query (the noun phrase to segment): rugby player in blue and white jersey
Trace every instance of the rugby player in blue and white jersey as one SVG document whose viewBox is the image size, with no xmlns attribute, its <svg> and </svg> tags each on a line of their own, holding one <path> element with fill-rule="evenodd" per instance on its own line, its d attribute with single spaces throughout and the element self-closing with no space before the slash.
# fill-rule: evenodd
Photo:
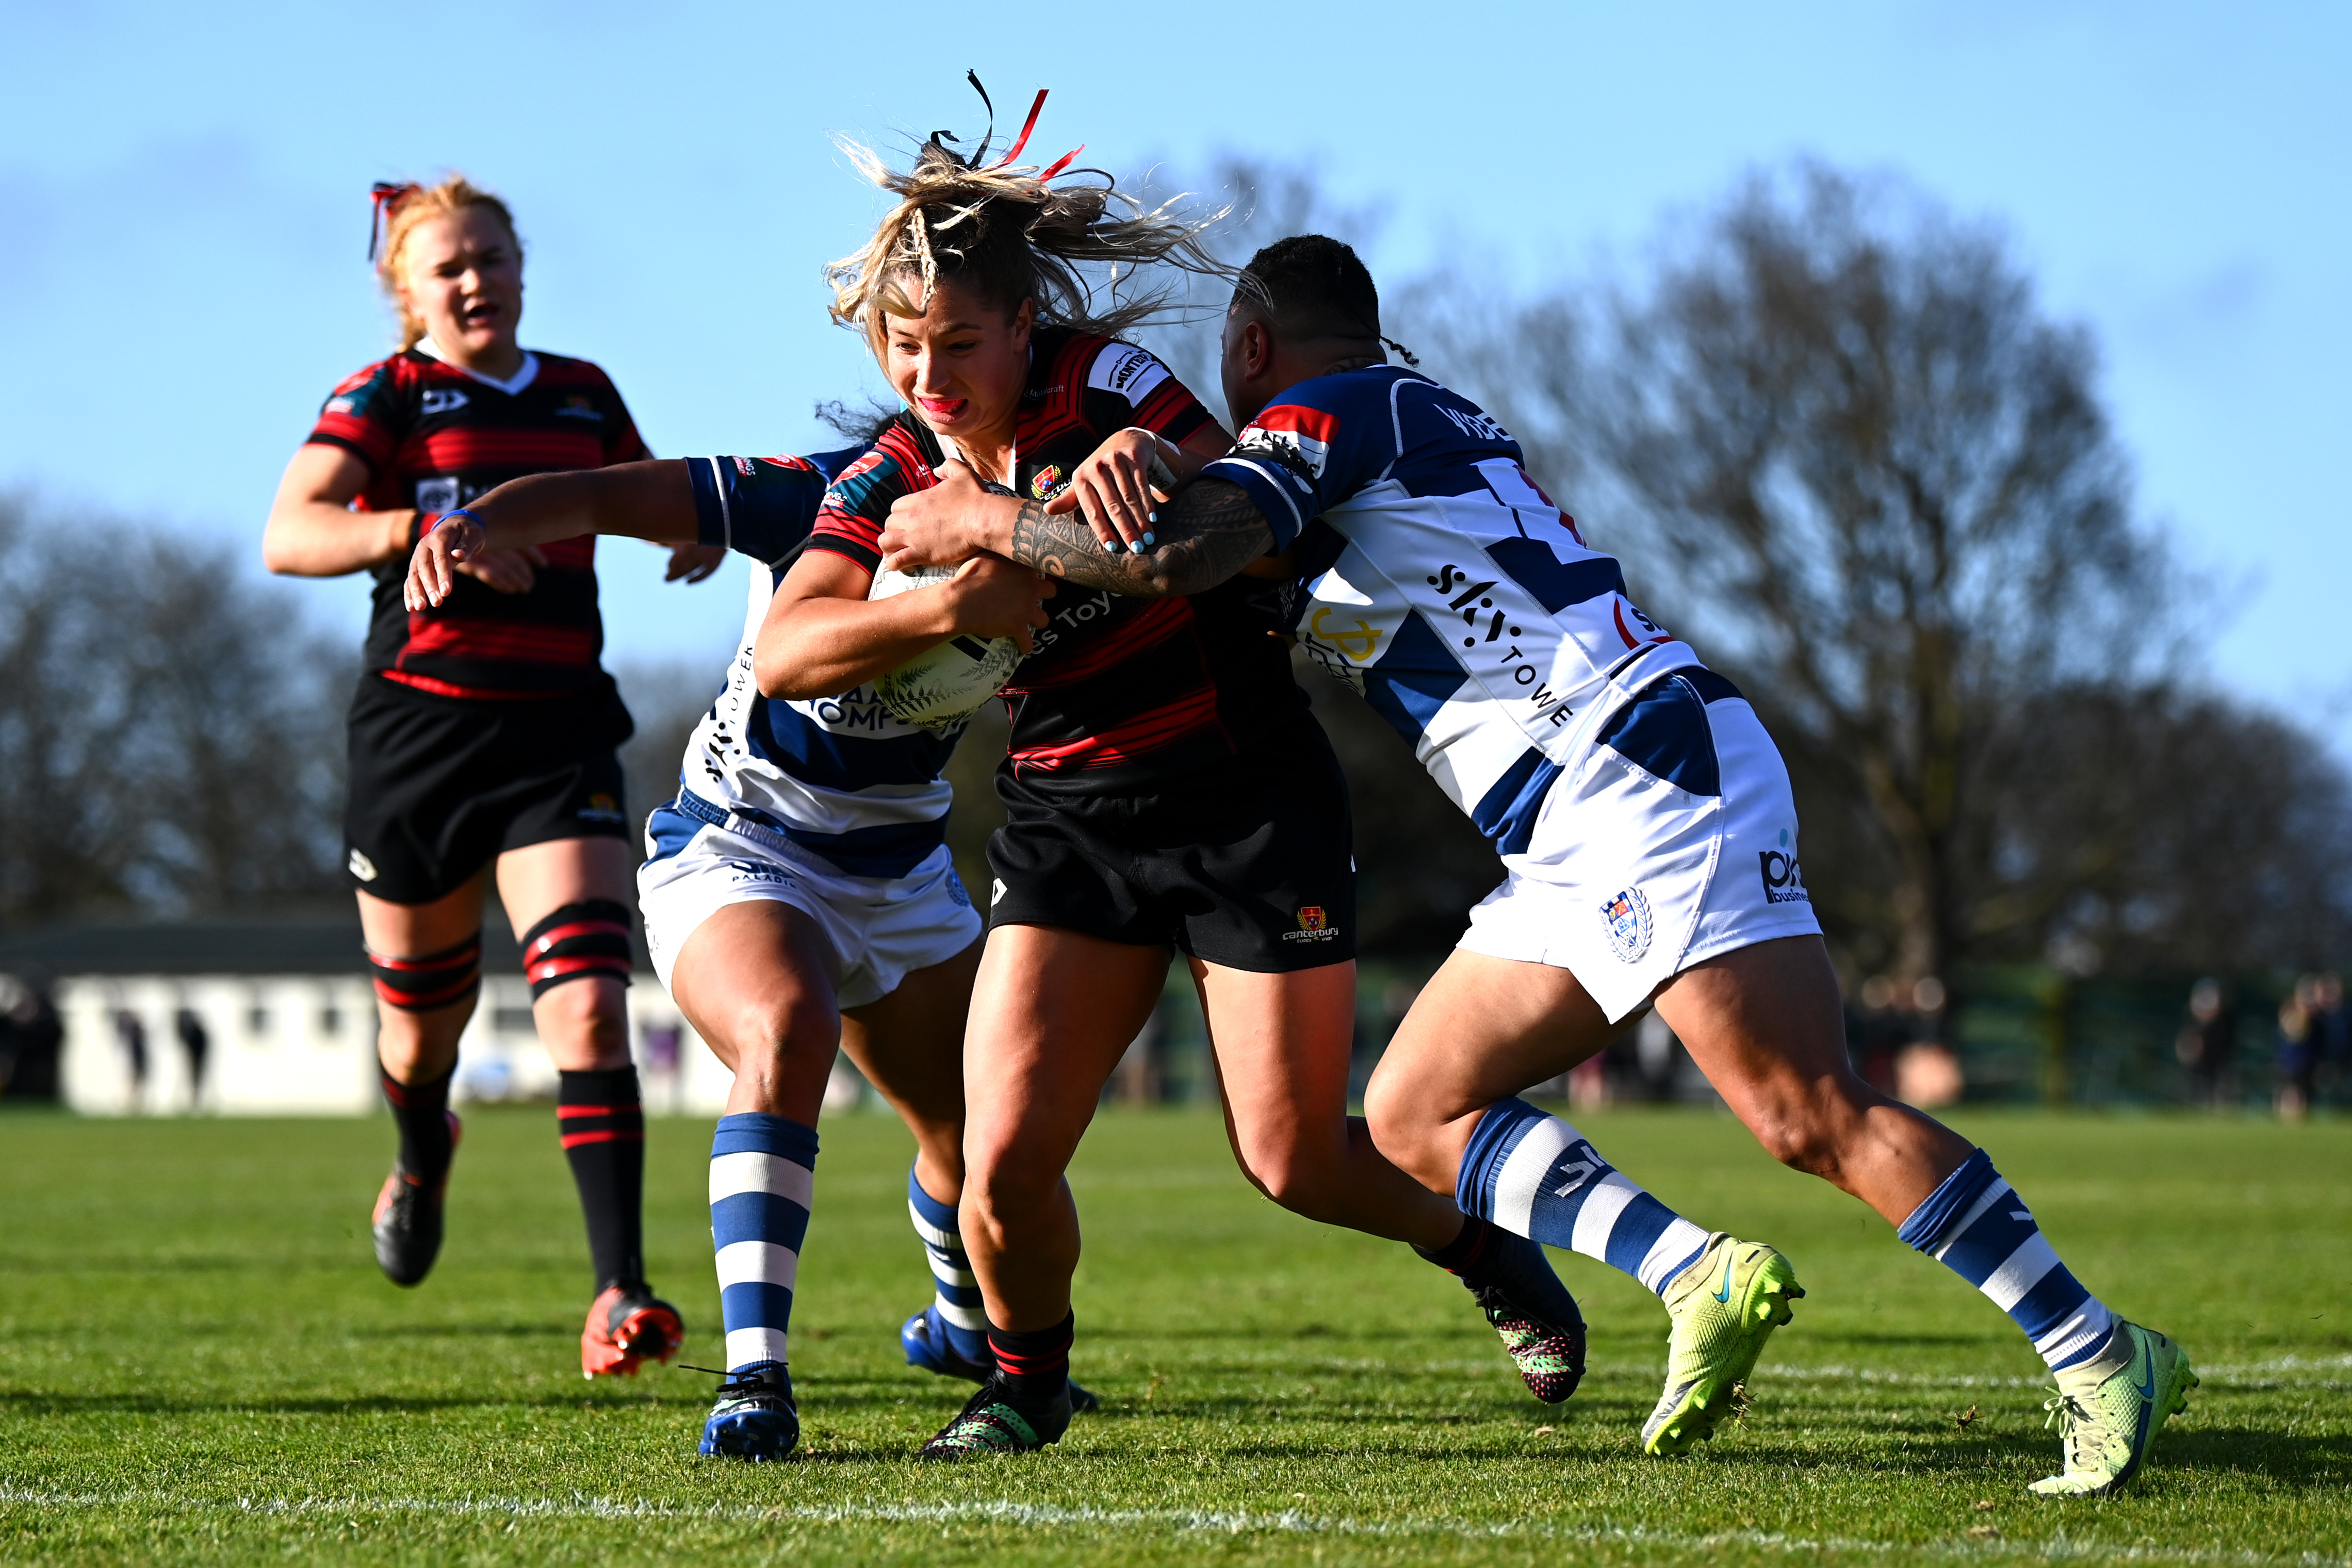
<svg viewBox="0 0 2352 1568">
<path fill-rule="evenodd" d="M 788 1320 L 812 1194 L 817 1116 L 837 1041 L 904 1120 L 918 1142 L 909 1207 L 937 1278 L 937 1300 L 903 1331 L 910 1363 L 981 1382 L 992 1369 L 958 1357 L 946 1330 L 961 1326 L 985 1355 L 980 1308 L 956 1226 L 963 1175 L 961 1036 L 982 933 L 943 840 L 952 787 L 939 775 L 961 730 L 926 731 L 899 722 L 864 688 L 814 701 L 772 701 L 758 691 L 753 648 L 778 583 L 807 538 L 829 482 L 863 447 L 814 457 L 650 461 L 513 480 L 450 514 L 417 544 L 404 593 L 412 612 L 446 599 L 458 564 L 493 552 L 598 532 L 727 546 L 754 557 L 745 635 L 722 691 L 688 742 L 678 794 L 650 816 L 638 888 L 649 949 L 660 978 L 690 1024 L 735 1075 L 713 1144 L 710 1190 L 729 1375 L 704 1430 L 701 1451 L 758 1460 L 784 1458 L 796 1444 L 799 1425 L 786 1363 Z M 936 591 L 849 607 L 840 644 L 905 639 L 910 620 L 931 617 L 928 636 L 1013 637 L 1026 652 L 1054 585 L 1025 568 L 976 562 Z"/>
<path fill-rule="evenodd" d="M 1507 875 L 1400 1027 L 1366 1094 L 1373 1139 L 1397 1165 L 1504 1227 L 1636 1270 L 1631 1249 L 1611 1247 L 1628 1186 L 1574 1129 L 1515 1097 L 1590 1057 L 1644 1006 L 1654 1005 L 1726 1100 L 1774 1155 L 1859 1197 L 2011 1314 L 2054 1373 L 2064 1466 L 2032 1489 L 2042 1495 L 2103 1494 L 2129 1480 L 2197 1378 L 2168 1339 L 2116 1317 L 2068 1271 L 1982 1149 L 1864 1083 L 1847 1059 L 1838 989 L 1800 871 L 1794 805 L 1782 761 L 1745 698 L 1632 604 L 1616 561 L 1593 550 L 1527 475 L 1517 443 L 1475 404 L 1424 376 L 1386 363 L 1372 279 L 1347 246 L 1310 235 L 1269 246 L 1244 268 L 1224 323 L 1222 375 L 1239 444 L 1148 521 L 1156 539 L 1139 553 L 1145 517 L 1086 520 L 964 487 L 902 500 L 883 540 L 887 566 L 960 559 L 982 549 L 1083 586 L 1143 595 L 1195 594 L 1276 553 L 1294 585 L 1294 626 L 1318 660 L 1363 693 L 1502 855 Z M 1654 1286 L 1673 1316 L 1668 1384 L 1643 1434 L 1650 1452 L 1679 1453 L 1711 1433 L 1797 1289 L 1787 1261 L 1769 1247 L 1719 1235 Z"/>
</svg>

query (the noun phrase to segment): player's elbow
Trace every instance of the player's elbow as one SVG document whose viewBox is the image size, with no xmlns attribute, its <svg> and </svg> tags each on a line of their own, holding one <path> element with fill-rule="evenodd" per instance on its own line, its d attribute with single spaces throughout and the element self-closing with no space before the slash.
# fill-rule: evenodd
<svg viewBox="0 0 2352 1568">
<path fill-rule="evenodd" d="M 261 543 L 261 556 L 265 570 L 274 574 L 299 574 L 301 563 L 288 529 L 274 512 L 264 530 Z"/>
<path fill-rule="evenodd" d="M 795 677 L 800 671 L 800 662 L 791 658 L 789 647 L 763 637 L 755 647 L 753 660 L 754 682 L 762 695 L 770 700 L 791 700 L 820 694 L 798 689 Z"/>
</svg>

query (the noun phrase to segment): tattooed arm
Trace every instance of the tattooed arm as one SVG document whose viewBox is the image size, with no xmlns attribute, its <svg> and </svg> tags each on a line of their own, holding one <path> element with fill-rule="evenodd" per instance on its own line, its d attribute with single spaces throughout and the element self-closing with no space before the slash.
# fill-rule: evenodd
<svg viewBox="0 0 2352 1568">
<path fill-rule="evenodd" d="M 1232 577 L 1276 547 L 1272 530 L 1247 492 L 1232 483 L 1209 479 L 1192 484 L 1158 510 L 1157 544 L 1139 554 L 1110 552 L 1079 513 L 1050 515 L 1035 501 L 1021 502 L 1003 554 L 1019 563 L 1084 586 L 1143 596 L 1183 595 L 1202 592 Z"/>
<path fill-rule="evenodd" d="M 980 552 L 993 553 L 1083 586 L 1144 597 L 1196 594 L 1232 577 L 1276 547 L 1273 531 L 1245 489 L 1216 479 L 1195 481 L 1157 510 L 1156 545 L 1139 553 L 1111 552 L 1079 512 L 1051 514 L 1041 502 L 987 493 L 960 463 L 945 466 L 935 486 L 898 499 L 880 539 L 886 568 L 950 564 Z"/>
</svg>

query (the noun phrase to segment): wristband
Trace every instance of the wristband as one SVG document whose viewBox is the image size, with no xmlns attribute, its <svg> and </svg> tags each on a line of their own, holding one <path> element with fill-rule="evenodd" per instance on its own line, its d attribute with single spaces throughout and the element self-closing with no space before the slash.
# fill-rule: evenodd
<svg viewBox="0 0 2352 1568">
<path fill-rule="evenodd" d="M 438 514 L 434 523 L 424 531 L 428 534 L 452 518 L 464 517 L 487 531 L 486 526 L 478 517 L 463 508 L 458 508 Z"/>
</svg>

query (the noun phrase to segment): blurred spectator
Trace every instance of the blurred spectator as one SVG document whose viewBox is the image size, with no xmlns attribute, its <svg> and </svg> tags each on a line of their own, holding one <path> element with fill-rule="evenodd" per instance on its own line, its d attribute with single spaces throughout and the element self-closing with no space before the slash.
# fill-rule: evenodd
<svg viewBox="0 0 2352 1568">
<path fill-rule="evenodd" d="M 2275 1057 L 2277 1081 L 2275 1095 L 2276 1112 L 2282 1121 L 2302 1121 L 2308 1114 L 2314 1098 L 2319 1047 L 2316 1014 L 2319 984 L 2317 975 L 2305 974 L 2280 1007 L 2277 1016 L 2278 1037 Z"/>
<path fill-rule="evenodd" d="M 2313 1009 L 2314 1047 L 2316 1064 L 2315 1099 L 2323 1101 L 2332 1100 L 2338 1091 L 2347 1068 L 2352 1068 L 2352 1015 L 2347 1015 L 2343 980 L 2335 973 L 2322 973 L 2315 977 Z"/>
<path fill-rule="evenodd" d="M 682 1105 L 682 1028 L 675 1024 L 648 1026 L 642 1033 L 639 1063 L 646 1077 L 660 1087 L 667 1100 L 667 1110 L 675 1115 Z"/>
<path fill-rule="evenodd" d="M 2223 988 L 2219 981 L 2209 977 L 2195 983 L 2189 1000 L 2189 1016 L 2176 1038 L 2176 1053 L 2180 1063 L 2189 1072 L 2196 1098 L 2202 1103 L 2214 1108 L 2227 1103 L 2237 1047 L 2236 1022 L 2226 1007 Z"/>
<path fill-rule="evenodd" d="M 124 1053 L 131 1081 L 131 1102 L 133 1110 L 143 1109 L 149 1066 L 146 1033 L 143 1022 L 134 1011 L 119 1007 L 113 1014 L 113 1023 L 119 1043 Z"/>
<path fill-rule="evenodd" d="M 1898 1007 L 1897 982 L 1882 973 L 1865 979 L 1859 992 L 1859 1006 L 1853 1009 L 1850 1028 L 1850 1049 L 1857 1072 L 1874 1088 L 1890 1094 L 1897 1091 L 1896 1061 L 1902 1050 L 1913 1041 L 1913 1026 L 1905 1010 Z"/>
<path fill-rule="evenodd" d="M 1672 1029 L 1654 1009 L 1643 1016 L 1634 1030 L 1634 1068 L 1643 1099 L 1663 1102 L 1674 1099 L 1681 1047 Z"/>
<path fill-rule="evenodd" d="M 14 974 L 0 974 L 0 1097 L 21 1100 L 55 1100 L 58 1096 L 58 1065 L 63 1032 L 57 1011 L 41 990 Z"/>
<path fill-rule="evenodd" d="M 189 1070 L 189 1109 L 194 1111 L 201 1104 L 209 1050 L 209 1036 L 201 1017 L 192 1007 L 182 1005 L 175 1013 L 174 1032 L 187 1059 Z"/>
<path fill-rule="evenodd" d="M 1605 1051 L 1597 1053 L 1576 1065 L 1568 1075 L 1570 1102 L 1572 1109 L 1580 1111 L 1596 1110 L 1606 1106 L 1610 1100 Z"/>
<path fill-rule="evenodd" d="M 1895 1058 L 1896 1096 L 1907 1103 L 1925 1110 L 1950 1106 L 1960 1100 L 1966 1082 L 1958 1055 L 1939 1041 L 1927 1041 L 1906 1047 Z"/>
</svg>

